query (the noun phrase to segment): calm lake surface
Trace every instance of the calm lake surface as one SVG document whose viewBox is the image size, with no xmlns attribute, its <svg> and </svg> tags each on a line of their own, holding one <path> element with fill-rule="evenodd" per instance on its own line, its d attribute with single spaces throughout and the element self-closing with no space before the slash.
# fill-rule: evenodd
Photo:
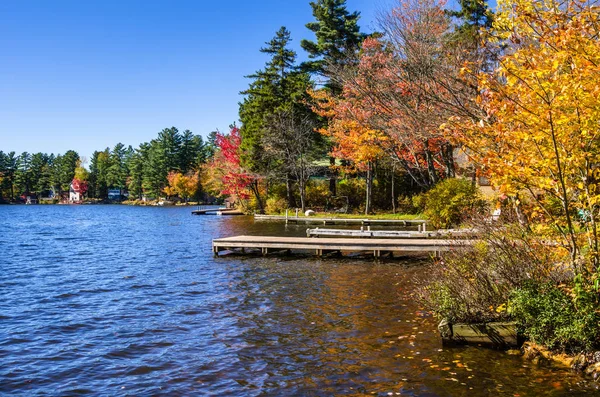
<svg viewBox="0 0 600 397">
<path fill-rule="evenodd" d="M 236 257 L 212 258 L 211 238 L 241 234 L 304 235 L 306 227 L 254 222 L 248 217 L 191 216 L 191 208 L 152 208 L 117 206 L 0 206 L 0 395 L 127 395 L 318 396 L 341 395 L 461 396 L 574 396 L 599 394 L 596 384 L 566 370 L 536 366 L 504 352 L 474 347 L 443 348 L 436 330 L 436 321 L 412 299 L 414 277 L 425 270 L 421 262 L 413 260 L 374 263 L 371 259 L 340 259 Z"/>
</svg>

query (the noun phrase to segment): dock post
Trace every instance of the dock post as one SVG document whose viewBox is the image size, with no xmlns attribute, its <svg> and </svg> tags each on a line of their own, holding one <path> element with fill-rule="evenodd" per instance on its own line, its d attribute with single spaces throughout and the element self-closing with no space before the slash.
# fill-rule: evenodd
<svg viewBox="0 0 600 397">
<path fill-rule="evenodd" d="M 268 248 L 263 247 L 262 250 L 261 248 L 262 254 L 263 256 L 267 256 L 268 252 Z"/>
<path fill-rule="evenodd" d="M 296 209 L 296 217 L 297 219 L 299 214 L 299 210 L 297 207 Z"/>
<path fill-rule="evenodd" d="M 426 230 L 426 225 L 425 221 L 422 225 L 422 231 L 425 232 Z"/>
<path fill-rule="evenodd" d="M 285 214 L 285 223 L 288 224 L 288 211 L 290 210 L 286 209 Z"/>
</svg>

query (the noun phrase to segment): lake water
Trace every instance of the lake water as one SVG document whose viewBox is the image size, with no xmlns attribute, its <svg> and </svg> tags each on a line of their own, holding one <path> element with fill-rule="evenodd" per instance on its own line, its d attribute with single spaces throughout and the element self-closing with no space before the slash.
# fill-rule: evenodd
<svg viewBox="0 0 600 397">
<path fill-rule="evenodd" d="M 434 319 L 414 302 L 412 279 L 425 268 L 416 260 L 374 262 L 369 259 L 340 259 L 236 257 L 213 258 L 211 238 L 241 234 L 305 235 L 305 227 L 270 223 L 255 223 L 248 217 L 191 216 L 191 208 L 152 208 L 117 206 L 0 206 L 0 395 L 121 395 L 318 396 L 341 395 L 461 396 L 574 396 L 599 394 L 596 384 L 566 370 L 537 366 L 500 351 L 474 347 L 442 348 Z"/>
</svg>

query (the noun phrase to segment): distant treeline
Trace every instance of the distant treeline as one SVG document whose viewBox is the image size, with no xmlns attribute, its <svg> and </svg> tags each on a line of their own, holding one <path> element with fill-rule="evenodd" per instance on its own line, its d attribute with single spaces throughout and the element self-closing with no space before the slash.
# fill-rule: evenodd
<svg viewBox="0 0 600 397">
<path fill-rule="evenodd" d="M 207 141 L 188 130 L 180 132 L 174 127 L 161 130 L 156 138 L 135 148 L 118 143 L 114 147 L 94 152 L 89 160 L 89 165 L 76 151 L 70 150 L 61 155 L 22 152 L 19 156 L 14 152 L 6 153 L 0 150 L 0 201 L 14 201 L 24 196 L 51 197 L 60 197 L 62 193 L 69 191 L 71 184 L 75 178 L 82 179 L 87 183 L 87 198 L 107 199 L 109 189 L 120 189 L 128 191 L 131 199 L 140 199 L 143 195 L 155 199 L 164 194 L 164 190 L 169 184 L 169 174 L 189 174 L 197 171 L 214 153 L 216 132 L 210 133 Z M 201 190 L 199 185 L 195 192 L 197 195 Z"/>
</svg>

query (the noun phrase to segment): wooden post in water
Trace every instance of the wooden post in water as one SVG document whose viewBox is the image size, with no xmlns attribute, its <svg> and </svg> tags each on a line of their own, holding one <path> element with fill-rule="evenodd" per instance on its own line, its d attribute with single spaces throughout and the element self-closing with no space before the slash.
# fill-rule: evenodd
<svg viewBox="0 0 600 397">
<path fill-rule="evenodd" d="M 286 209 L 285 214 L 285 223 L 288 224 L 288 211 L 290 210 Z"/>
</svg>

